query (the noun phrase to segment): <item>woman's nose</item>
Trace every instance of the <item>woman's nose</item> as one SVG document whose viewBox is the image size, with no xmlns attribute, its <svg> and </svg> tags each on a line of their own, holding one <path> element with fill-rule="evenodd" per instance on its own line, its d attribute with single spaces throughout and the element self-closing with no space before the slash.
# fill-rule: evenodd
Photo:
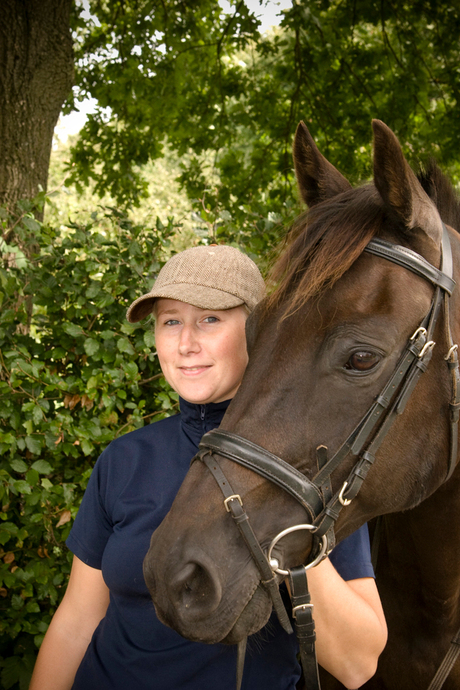
<svg viewBox="0 0 460 690">
<path fill-rule="evenodd" d="M 199 352 L 200 348 L 199 340 L 194 328 L 190 326 L 184 326 L 181 331 L 179 343 L 179 350 L 180 354 L 185 355 L 193 353 Z"/>
</svg>

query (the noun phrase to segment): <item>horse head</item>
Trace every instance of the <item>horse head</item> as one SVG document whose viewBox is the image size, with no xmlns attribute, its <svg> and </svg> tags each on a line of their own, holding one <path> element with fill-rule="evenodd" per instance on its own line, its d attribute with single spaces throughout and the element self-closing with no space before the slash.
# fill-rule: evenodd
<svg viewBox="0 0 460 690">
<path fill-rule="evenodd" d="M 432 321 L 433 297 L 439 290 L 423 273 L 387 259 L 383 250 L 396 246 L 400 256 L 419 257 L 413 260 L 436 268 L 441 266 L 443 224 L 436 206 L 406 162 L 397 138 L 383 122 L 374 121 L 374 182 L 355 188 L 322 156 L 303 122 L 299 124 L 295 137 L 293 155 L 300 195 L 310 209 L 296 220 L 273 274 L 274 290 L 246 321 L 249 364 L 240 388 L 219 427 L 233 439 L 237 435 L 289 463 L 312 485 L 319 498 L 335 497 L 336 516 L 328 530 L 339 541 L 377 515 L 406 510 L 419 504 L 444 482 L 448 471 L 450 379 L 444 359 L 449 347 L 444 314 Z M 191 640 L 234 643 L 261 628 L 268 619 L 272 605 L 260 573 L 225 506 L 221 490 L 206 464 L 194 461 L 166 519 L 154 533 L 144 566 L 145 577 L 160 619 Z M 214 454 L 233 491 L 240 496 L 262 549 L 267 550 L 276 535 L 293 525 L 324 520 L 311 507 L 249 467 L 236 463 L 217 449 Z M 378 441 L 375 458 L 367 459 L 365 480 L 351 496 L 346 490 L 360 454 L 352 451 L 371 413 L 384 416 L 384 403 L 402 383 L 396 376 L 405 352 L 416 347 L 416 359 L 424 347 L 431 361 L 412 394 L 404 395 L 389 431 Z M 307 530 L 291 533 L 278 542 L 273 551 L 281 568 L 290 568 L 311 558 L 312 534 Z M 314 481 L 324 464 L 340 454 L 341 458 L 316 486 Z M 365 439 L 372 444 L 381 431 L 378 420 Z M 431 328 L 430 343 L 418 343 L 421 325 L 425 332 Z M 459 250 L 455 234 L 450 229 L 455 265 Z"/>
</svg>

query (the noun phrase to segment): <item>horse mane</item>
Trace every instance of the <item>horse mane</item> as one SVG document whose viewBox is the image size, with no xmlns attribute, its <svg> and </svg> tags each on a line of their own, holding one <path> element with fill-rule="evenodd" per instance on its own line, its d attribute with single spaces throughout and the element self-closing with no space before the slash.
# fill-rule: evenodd
<svg viewBox="0 0 460 690">
<path fill-rule="evenodd" d="M 435 204 L 444 223 L 452 227 L 458 232 L 460 232 L 460 203 L 458 195 L 448 178 L 441 170 L 434 160 L 430 160 L 425 169 L 421 169 L 417 176 L 422 186 L 425 191 Z"/>
<path fill-rule="evenodd" d="M 267 309 L 285 302 L 284 316 L 288 315 L 300 308 L 311 298 L 317 296 L 334 285 L 358 258 L 372 237 L 381 235 L 385 226 L 391 221 L 385 210 L 383 202 L 374 185 L 370 183 L 347 191 L 314 206 L 300 215 L 294 222 L 282 246 L 282 251 L 267 277 L 269 287 L 275 286 L 266 303 Z M 436 205 L 443 221 L 460 232 L 460 201 L 450 182 L 434 161 L 430 161 L 426 168 L 418 173 L 417 177 L 426 192 Z"/>
<path fill-rule="evenodd" d="M 380 234 L 387 217 L 383 207 L 383 203 L 373 184 L 367 184 L 361 187 L 349 190 L 316 205 L 299 216 L 294 222 L 286 238 L 283 251 L 271 269 L 268 279 L 269 286 L 277 285 L 267 300 L 267 308 L 285 300 L 285 316 L 299 309 L 309 299 L 319 294 L 332 285 L 347 271 L 362 252 L 373 236 Z"/>
</svg>

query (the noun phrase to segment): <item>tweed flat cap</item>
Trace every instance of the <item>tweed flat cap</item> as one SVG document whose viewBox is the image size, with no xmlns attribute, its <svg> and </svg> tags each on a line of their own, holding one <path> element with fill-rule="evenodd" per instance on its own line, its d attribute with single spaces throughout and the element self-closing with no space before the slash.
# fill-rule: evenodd
<svg viewBox="0 0 460 690">
<path fill-rule="evenodd" d="M 150 292 L 141 296 L 132 303 L 127 312 L 127 319 L 132 323 L 139 321 L 152 313 L 154 303 L 157 298 L 175 299 L 203 309 L 225 310 L 245 304 L 251 312 L 265 294 L 265 284 L 257 266 L 249 257 L 236 248 L 225 245 L 211 245 L 194 247 L 174 255 L 162 268 Z"/>
</svg>

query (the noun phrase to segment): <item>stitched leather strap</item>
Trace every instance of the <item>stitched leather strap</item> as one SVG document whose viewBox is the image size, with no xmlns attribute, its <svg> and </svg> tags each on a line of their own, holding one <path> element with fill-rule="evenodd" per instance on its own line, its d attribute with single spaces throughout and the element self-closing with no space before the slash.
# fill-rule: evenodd
<svg viewBox="0 0 460 690">
<path fill-rule="evenodd" d="M 451 377 L 451 388 L 452 392 L 451 399 L 449 406 L 450 410 L 450 454 L 446 481 L 451 477 L 455 468 L 457 463 L 458 447 L 458 428 L 460 412 L 460 372 L 458 354 L 458 345 L 453 343 L 453 341 L 450 324 L 449 307 L 449 300 L 446 300 L 444 305 L 445 309 L 445 321 L 446 337 L 449 348 L 447 355 L 445 357 Z"/>
<path fill-rule="evenodd" d="M 382 239 L 374 238 L 369 242 L 364 251 L 379 256 L 408 269 L 426 279 L 434 285 L 440 287 L 451 295 L 456 283 L 452 278 L 452 271 L 449 272 L 447 267 L 441 271 L 433 266 L 420 255 L 408 248 L 400 245 L 395 245 Z"/>
<path fill-rule="evenodd" d="M 333 472 L 341 463 L 348 454 L 358 455 L 362 450 L 371 433 L 382 418 L 385 411 L 389 406 L 394 394 L 406 376 L 411 366 L 420 353 L 426 341 L 426 336 L 421 332 L 407 347 L 394 370 L 393 374 L 374 403 L 352 433 L 333 457 L 326 463 L 315 477 L 314 482 L 321 485 L 325 478 Z"/>
<path fill-rule="evenodd" d="M 460 653 L 460 629 L 452 640 L 448 650 L 437 672 L 430 683 L 428 690 L 440 690 L 444 684 Z"/>
<path fill-rule="evenodd" d="M 301 662 L 305 679 L 306 679 L 308 690 L 320 690 L 320 683 L 316 656 L 315 643 L 316 638 L 315 627 L 313 616 L 313 608 L 309 591 L 306 571 L 303 565 L 290 569 L 289 577 L 291 593 L 292 613 L 295 623 L 295 631 L 298 639 Z"/>
<path fill-rule="evenodd" d="M 224 504 L 234 520 L 250 552 L 261 575 L 261 583 L 268 590 L 281 625 L 287 633 L 291 634 L 293 630 L 279 591 L 279 587 L 276 575 L 274 574 L 251 526 L 240 496 L 234 492 L 216 458 L 211 456 L 208 451 L 197 455 L 194 459 L 200 459 L 209 469 L 220 488 L 225 498 Z"/>
<path fill-rule="evenodd" d="M 311 519 L 322 509 L 323 502 L 320 489 L 297 470 L 277 456 L 250 441 L 225 430 L 214 429 L 204 435 L 199 445 L 200 449 L 210 449 L 218 454 L 252 470 L 279 486 L 292 495 L 308 512 Z"/>
</svg>

